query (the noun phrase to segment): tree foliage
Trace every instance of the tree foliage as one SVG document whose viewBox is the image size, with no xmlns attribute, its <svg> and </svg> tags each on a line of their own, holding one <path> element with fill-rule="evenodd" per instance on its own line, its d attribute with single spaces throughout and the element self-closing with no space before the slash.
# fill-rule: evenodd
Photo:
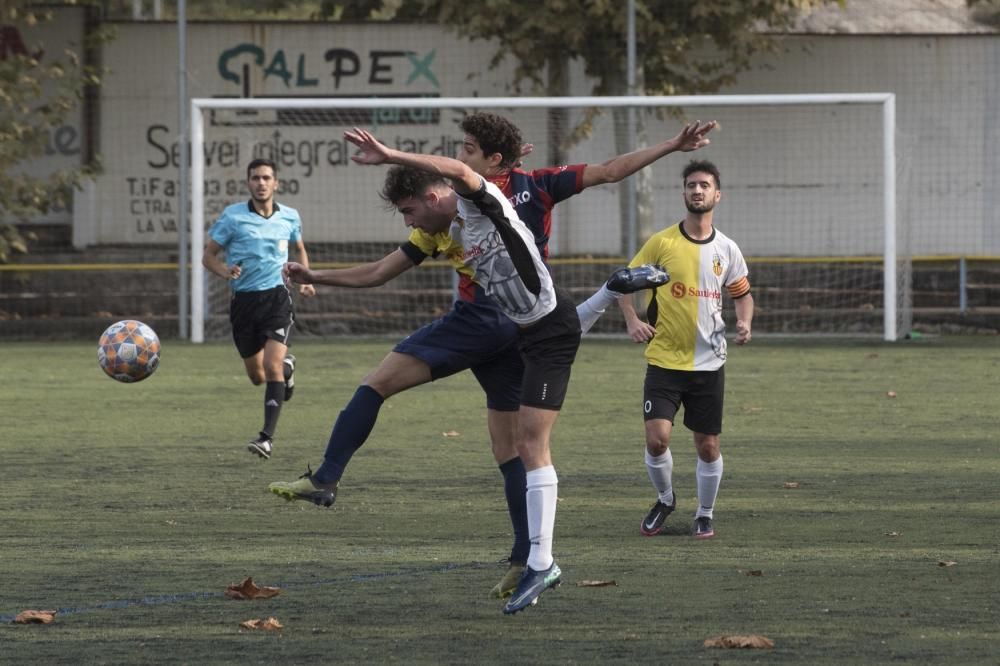
<svg viewBox="0 0 1000 666">
<path fill-rule="evenodd" d="M 9 262 L 12 253 L 27 253 L 28 238 L 19 233 L 16 224 L 68 204 L 74 187 L 94 173 L 97 164 L 84 164 L 39 176 L 31 174 L 30 163 L 45 156 L 51 134 L 81 102 L 88 87 L 100 84 L 97 70 L 82 63 L 82 53 L 67 50 L 62 53 L 48 52 L 45 44 L 25 42 L 23 37 L 41 22 L 52 20 L 51 10 L 33 7 L 29 2 L 5 2 L 0 5 L 0 28 L 3 38 L 0 54 L 0 263 Z"/>
<path fill-rule="evenodd" d="M 977 22 L 1000 30 L 1000 0 L 967 0 L 967 4 L 971 11 L 972 18 Z"/>
<path fill-rule="evenodd" d="M 578 61 L 595 81 L 593 95 L 625 94 L 626 41 L 627 19 L 624 2 L 617 0 L 547 0 L 543 3 L 508 0 L 388 0 L 363 2 L 369 15 L 396 20 L 428 20 L 449 26 L 462 37 L 495 42 L 494 64 L 509 58 L 515 62 L 518 83 L 526 83 L 532 93 L 559 94 L 559 82 L 551 79 L 553 63 Z M 776 36 L 789 28 L 802 13 L 827 4 L 845 5 L 844 0 L 635 0 L 637 55 L 642 82 L 640 93 L 655 95 L 712 93 L 733 82 L 738 73 L 748 68 L 754 55 L 777 48 Z"/>
</svg>

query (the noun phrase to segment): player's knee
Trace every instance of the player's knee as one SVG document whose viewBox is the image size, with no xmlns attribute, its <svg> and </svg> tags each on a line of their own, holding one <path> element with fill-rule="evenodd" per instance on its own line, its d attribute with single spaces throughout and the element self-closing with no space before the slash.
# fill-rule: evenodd
<svg viewBox="0 0 1000 666">
<path fill-rule="evenodd" d="M 705 462 L 713 462 L 718 459 L 721 454 L 719 435 L 708 435 L 697 433 L 695 436 L 695 445 L 698 457 Z"/>
<path fill-rule="evenodd" d="M 647 438 L 646 445 L 646 449 L 649 454 L 654 457 L 662 456 L 669 449 L 669 441 L 658 438 L 652 439 Z"/>
</svg>

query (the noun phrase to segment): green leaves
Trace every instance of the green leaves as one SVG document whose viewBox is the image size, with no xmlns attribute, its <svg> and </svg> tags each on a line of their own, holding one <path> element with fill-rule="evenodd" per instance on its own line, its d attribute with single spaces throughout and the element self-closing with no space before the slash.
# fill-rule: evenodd
<svg viewBox="0 0 1000 666">
<path fill-rule="evenodd" d="M 7 263 L 14 253 L 27 253 L 30 236 L 20 234 L 14 225 L 68 203 L 73 188 L 97 169 L 97 164 L 88 164 L 40 175 L 30 165 L 45 156 L 51 133 L 63 124 L 82 99 L 85 87 L 100 84 L 100 72 L 95 68 L 83 65 L 81 55 L 68 49 L 61 52 L 46 50 L 46 44 L 30 43 L 31 30 L 40 23 L 52 19 L 52 13 L 28 11 L 25 2 L 4 3 L 2 14 L 8 36 L 6 48 L 0 55 L 0 263 Z"/>
</svg>

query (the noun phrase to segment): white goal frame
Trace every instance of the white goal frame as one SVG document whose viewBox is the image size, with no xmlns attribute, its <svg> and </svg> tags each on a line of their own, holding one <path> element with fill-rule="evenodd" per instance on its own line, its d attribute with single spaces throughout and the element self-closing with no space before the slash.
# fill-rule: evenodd
<svg viewBox="0 0 1000 666">
<path fill-rule="evenodd" d="M 193 98 L 190 102 L 191 187 L 190 236 L 191 275 L 190 294 L 191 322 L 191 343 L 203 343 L 205 327 L 205 273 L 202 261 L 205 240 L 204 191 L 205 161 L 201 147 L 204 139 L 204 110 L 259 109 L 326 109 L 347 108 L 351 109 L 436 108 L 498 108 L 643 107 L 770 106 L 858 104 L 881 106 L 884 187 L 882 201 L 884 228 L 883 261 L 884 297 L 883 337 L 887 341 L 898 340 L 897 308 L 896 157 L 895 135 L 896 131 L 895 94 L 887 92 L 872 93 L 666 96 L 577 97 L 429 98 Z"/>
</svg>

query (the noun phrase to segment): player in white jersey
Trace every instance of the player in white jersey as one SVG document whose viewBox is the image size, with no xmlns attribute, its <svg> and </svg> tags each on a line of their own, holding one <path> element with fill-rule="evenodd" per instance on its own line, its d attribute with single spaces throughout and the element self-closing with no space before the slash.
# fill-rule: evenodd
<svg viewBox="0 0 1000 666">
<path fill-rule="evenodd" d="M 646 443 L 645 459 L 647 471 L 658 498 L 640 525 L 641 534 L 651 536 L 662 532 L 666 518 L 676 509 L 676 497 L 672 484 L 673 459 L 669 447 L 675 414 L 684 405 L 684 425 L 692 431 L 697 455 L 696 482 L 699 505 L 695 513 L 692 535 L 702 539 L 714 536 L 713 511 L 723 471 L 723 461 L 720 450 L 724 389 L 724 365 L 727 355 L 722 300 L 724 291 L 733 299 L 736 313 L 736 344 L 749 343 L 754 306 L 746 263 L 737 245 L 713 226 L 713 210 L 721 198 L 721 177 L 714 163 L 694 160 L 683 170 L 684 200 L 688 212 L 684 220 L 653 235 L 633 258 L 630 267 L 652 262 L 664 267 L 670 276 L 670 284 L 654 290 L 647 312 L 647 323 L 638 318 L 630 297 L 619 300 L 630 336 L 634 342 L 646 342 L 647 367 L 643 403 Z"/>
<path fill-rule="evenodd" d="M 531 546 L 525 571 L 503 612 L 511 615 L 536 602 L 539 594 L 560 583 L 561 572 L 552 555 L 557 489 L 557 478 L 550 452 L 550 435 L 562 404 L 581 337 L 580 322 L 569 294 L 555 288 L 536 246 L 532 232 L 524 225 L 503 193 L 463 162 L 444 156 L 414 154 L 390 149 L 366 131 L 357 128 L 344 134 L 346 139 L 360 149 L 351 159 L 362 165 L 395 164 L 437 174 L 448 180 L 452 187 L 433 190 L 419 210 L 427 214 L 424 219 L 416 219 L 404 202 L 395 202 L 408 226 L 417 226 L 431 233 L 449 230 L 452 237 L 462 242 L 464 263 L 473 270 L 477 281 L 510 319 L 519 325 L 518 345 L 525 365 L 520 406 L 518 410 L 516 448 L 527 470 L 527 506 Z"/>
</svg>

